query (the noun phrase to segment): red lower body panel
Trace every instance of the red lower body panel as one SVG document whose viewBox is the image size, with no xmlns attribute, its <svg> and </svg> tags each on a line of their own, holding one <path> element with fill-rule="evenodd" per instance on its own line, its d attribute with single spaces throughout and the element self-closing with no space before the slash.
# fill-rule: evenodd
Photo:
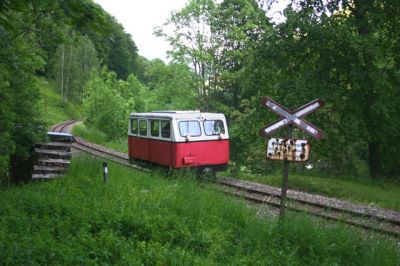
<svg viewBox="0 0 400 266">
<path fill-rule="evenodd" d="M 229 159 L 229 140 L 220 140 L 204 141 L 179 143 L 149 139 L 128 136 L 128 148 L 129 158 L 143 160 L 158 164 L 175 168 L 197 167 L 209 165 L 224 165 L 228 163 Z"/>
</svg>

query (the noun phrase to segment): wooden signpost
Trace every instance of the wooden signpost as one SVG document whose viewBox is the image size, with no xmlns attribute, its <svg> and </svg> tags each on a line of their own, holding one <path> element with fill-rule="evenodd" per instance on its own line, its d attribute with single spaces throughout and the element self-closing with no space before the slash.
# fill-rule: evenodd
<svg viewBox="0 0 400 266">
<path fill-rule="evenodd" d="M 268 137 L 276 131 L 284 127 L 288 127 L 288 132 L 286 138 L 281 139 L 277 138 L 273 138 L 268 141 L 266 158 L 273 160 L 284 160 L 280 208 L 280 217 L 284 218 L 285 202 L 287 191 L 288 183 L 289 161 L 299 162 L 303 162 L 308 160 L 310 153 L 310 145 L 307 140 L 296 140 L 292 139 L 293 126 L 296 126 L 304 132 L 318 139 L 322 138 L 323 134 L 321 130 L 302 118 L 324 106 L 323 100 L 317 99 L 293 111 L 292 112 L 270 98 L 264 97 L 261 101 L 262 105 L 266 107 L 281 117 L 282 118 L 268 125 L 260 130 L 260 135 Z"/>
</svg>

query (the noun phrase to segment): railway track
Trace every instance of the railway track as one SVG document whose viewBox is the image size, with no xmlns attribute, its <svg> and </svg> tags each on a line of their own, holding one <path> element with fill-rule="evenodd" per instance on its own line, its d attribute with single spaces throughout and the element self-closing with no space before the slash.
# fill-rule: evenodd
<svg viewBox="0 0 400 266">
<path fill-rule="evenodd" d="M 310 194 L 292 190 L 288 190 L 286 207 L 293 211 L 302 212 L 326 219 L 338 221 L 354 226 L 376 231 L 398 237 L 400 237 L 400 213 L 393 211 L 369 206 L 359 205 L 332 198 Z M 243 198 L 247 200 L 262 204 L 267 204 L 275 208 L 279 208 L 280 202 L 280 189 L 272 186 L 235 179 L 227 177 L 217 177 L 218 189 L 219 189 L 231 195 Z M 133 164 L 129 163 L 128 155 L 99 145 L 87 142 L 80 138 L 76 137 L 72 147 L 80 151 L 113 161 L 117 163 L 138 169 L 149 171 L 149 169 Z M 51 128 L 52 131 L 64 132 L 69 131 L 73 124 L 78 121 L 74 120 L 58 124 Z"/>
<path fill-rule="evenodd" d="M 106 148 L 106 147 L 85 141 L 78 137 L 74 137 L 75 141 L 72 143 L 72 147 L 77 150 L 87 153 L 121 164 L 141 170 L 149 171 L 149 169 L 141 167 L 141 166 L 129 163 L 129 159 L 127 154 L 123 153 L 110 149 Z M 57 132 L 70 132 L 72 126 L 80 120 L 70 120 L 72 121 L 67 121 L 53 126 L 50 130 Z"/>
<path fill-rule="evenodd" d="M 374 207 L 355 204 L 332 198 L 295 191 L 288 190 L 287 195 L 286 208 L 294 211 L 303 212 L 326 219 L 340 221 L 351 225 L 400 237 L 400 213 L 393 211 Z M 257 183 L 225 177 L 220 177 L 218 181 L 221 185 L 220 189 L 229 194 L 244 198 L 257 203 L 267 204 L 278 209 L 280 205 L 280 198 L 281 190 L 279 188 Z"/>
<path fill-rule="evenodd" d="M 75 123 L 81 120 L 71 120 L 69 121 L 68 121 L 61 123 L 55 125 L 50 128 L 49 131 L 58 132 L 63 132 L 70 131 L 68 130 L 70 129 L 66 130 L 69 126 L 71 126 Z"/>
</svg>

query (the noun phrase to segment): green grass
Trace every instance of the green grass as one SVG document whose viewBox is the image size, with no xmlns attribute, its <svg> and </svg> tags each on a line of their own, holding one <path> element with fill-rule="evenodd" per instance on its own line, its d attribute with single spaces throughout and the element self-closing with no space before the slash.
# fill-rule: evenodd
<svg viewBox="0 0 400 266">
<path fill-rule="evenodd" d="M 72 132 L 75 136 L 78 136 L 86 140 L 106 147 L 122 152 L 127 153 L 128 151 L 127 136 L 116 140 L 111 140 L 102 132 L 94 128 L 89 128 L 85 126 L 87 125 L 82 124 L 78 124 L 73 127 Z"/>
<path fill-rule="evenodd" d="M 400 211 L 400 185 L 395 183 L 381 181 L 377 181 L 349 178 L 348 179 L 341 177 L 320 177 L 308 175 L 301 175 L 289 174 L 289 188 L 306 192 L 333 197 L 353 202 Z M 282 182 L 282 175 L 269 175 L 265 176 L 246 174 L 239 174 L 238 178 L 280 187 Z"/>
<path fill-rule="evenodd" d="M 289 188 L 306 192 L 333 197 L 352 202 L 400 211 L 400 186 L 399 184 L 382 181 L 376 181 L 361 179 L 338 177 L 320 177 L 308 175 L 299 175 L 289 174 Z M 100 131 L 92 128 L 88 128 L 82 124 L 78 124 L 73 129 L 73 134 L 91 142 L 116 150 L 127 153 L 127 138 L 123 138 L 113 141 L 108 139 L 106 135 Z M 280 187 L 282 178 L 281 175 L 271 175 L 265 176 L 240 173 L 238 178 L 270 185 Z M 225 174 L 230 175 L 229 172 Z"/>
<path fill-rule="evenodd" d="M 242 201 L 213 190 L 213 186 L 184 176 L 168 178 L 156 172 L 146 173 L 109 163 L 109 183 L 103 184 L 101 161 L 84 157 L 74 159 L 66 177 L 48 182 L 40 182 L 0 189 L 0 256 L 2 264 L 53 264 L 90 265 L 97 264 L 146 265 L 399 265 L 400 259 L 399 247 L 394 240 L 361 230 L 354 230 L 332 222 L 328 223 L 289 213 L 286 222 L 280 224 L 274 219 L 262 215 Z"/>
<path fill-rule="evenodd" d="M 51 126 L 61 122 L 81 117 L 82 111 L 79 106 L 70 102 L 64 103 L 62 102 L 61 95 L 56 90 L 56 85 L 43 79 L 39 79 L 38 83 L 40 84 L 40 92 L 41 98 L 38 105 L 42 114 L 43 119 L 45 120 L 46 126 L 50 127 Z"/>
</svg>

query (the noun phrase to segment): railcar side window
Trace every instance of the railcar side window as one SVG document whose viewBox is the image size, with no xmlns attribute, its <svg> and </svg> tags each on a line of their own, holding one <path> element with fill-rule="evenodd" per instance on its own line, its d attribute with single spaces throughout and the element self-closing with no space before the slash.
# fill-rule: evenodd
<svg viewBox="0 0 400 266">
<path fill-rule="evenodd" d="M 170 138 L 170 121 L 161 121 L 161 134 L 163 138 Z"/>
<path fill-rule="evenodd" d="M 189 135 L 192 136 L 200 136 L 201 134 L 200 123 L 197 121 L 182 121 L 180 122 L 179 123 L 179 127 L 181 136 L 184 137 Z"/>
<path fill-rule="evenodd" d="M 221 133 L 225 133 L 224 125 L 222 120 L 208 120 L 204 121 L 204 127 L 205 133 L 207 136 L 218 135 Z"/>
<path fill-rule="evenodd" d="M 159 122 L 161 121 L 155 120 L 151 120 L 151 136 L 155 137 L 159 137 L 159 127 L 160 123 Z"/>
<path fill-rule="evenodd" d="M 137 135 L 138 133 L 138 120 L 136 119 L 131 119 L 131 133 Z"/>
<path fill-rule="evenodd" d="M 147 120 L 140 120 L 139 123 L 139 134 L 142 136 L 147 136 Z"/>
</svg>

